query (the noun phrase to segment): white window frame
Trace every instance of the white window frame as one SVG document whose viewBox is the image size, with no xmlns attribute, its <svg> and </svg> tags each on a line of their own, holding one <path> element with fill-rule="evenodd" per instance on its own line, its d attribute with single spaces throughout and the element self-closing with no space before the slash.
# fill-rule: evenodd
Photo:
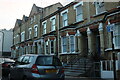
<svg viewBox="0 0 120 80">
<path fill-rule="evenodd" d="M 43 30 L 43 34 L 46 34 L 47 33 L 46 28 L 47 30 L 47 20 L 43 22 L 42 21 Z"/>
<path fill-rule="evenodd" d="M 63 27 L 68 26 L 68 9 L 65 10 L 61 12 L 62 20 Z M 64 15 L 66 14 L 67 16 L 66 15 L 67 19 L 64 19 Z M 67 22 L 65 25 L 66 20 Z"/>
<path fill-rule="evenodd" d="M 83 11 L 82 6 L 83 6 L 83 1 L 80 1 L 78 4 L 74 5 L 74 9 L 76 10 L 76 22 L 78 22 L 83 20 Z M 78 13 L 77 15 L 78 11 L 77 7 L 81 7 L 82 10 L 79 11 L 82 11 L 79 15 Z M 80 17 L 82 16 L 82 18 L 81 19 L 77 16 L 81 16 Z"/>
<path fill-rule="evenodd" d="M 31 39 L 32 32 L 32 28 L 29 28 L 28 31 L 28 39 Z"/>
<path fill-rule="evenodd" d="M 66 41 L 68 37 L 67 36 L 63 36 L 61 39 L 62 45 L 61 43 L 62 49 L 62 53 L 67 53 L 67 41 L 66 42 L 66 52 L 64 52 L 63 47 L 64 46 L 63 41 L 63 37 L 67 38 L 66 39 Z"/>
<path fill-rule="evenodd" d="M 70 51 L 69 49 L 70 53 L 74 53 L 75 53 L 75 40 L 75 36 L 73 35 L 69 35 L 69 45 Z M 71 37 L 73 37 L 74 41 L 74 43 L 72 44 L 71 43 Z M 71 45 L 73 45 L 74 45 L 74 51 L 72 52 L 71 50 L 71 48 L 72 50 Z"/>
<path fill-rule="evenodd" d="M 21 41 L 22 43 L 25 39 L 25 32 L 24 30 L 21 34 Z"/>
<path fill-rule="evenodd" d="M 54 16 L 50 18 L 51 24 L 51 31 L 55 31 L 56 27 L 56 16 Z M 55 23 L 53 23 L 53 20 L 55 20 Z"/>
<path fill-rule="evenodd" d="M 34 25 L 34 37 L 37 37 L 38 35 L 38 25 Z"/>
</svg>

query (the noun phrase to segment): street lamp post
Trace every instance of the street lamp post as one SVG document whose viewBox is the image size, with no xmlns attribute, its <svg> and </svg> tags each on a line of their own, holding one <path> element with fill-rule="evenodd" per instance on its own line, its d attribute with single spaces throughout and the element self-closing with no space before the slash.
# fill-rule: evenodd
<svg viewBox="0 0 120 80">
<path fill-rule="evenodd" d="M 2 31 L 0 31 L 2 34 L 2 55 L 0 56 L 3 56 L 3 52 L 4 42 L 4 32 Z"/>
</svg>

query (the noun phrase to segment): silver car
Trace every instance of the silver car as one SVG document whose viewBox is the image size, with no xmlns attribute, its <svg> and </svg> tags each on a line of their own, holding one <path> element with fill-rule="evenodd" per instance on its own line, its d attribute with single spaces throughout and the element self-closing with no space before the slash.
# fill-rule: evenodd
<svg viewBox="0 0 120 80">
<path fill-rule="evenodd" d="M 65 75 L 64 74 L 64 70 L 62 65 L 59 59 L 59 58 L 56 57 L 51 55 L 39 55 L 31 54 L 28 54 L 24 55 L 18 58 L 14 65 L 12 67 L 10 71 L 9 78 L 11 80 L 42 80 L 40 79 L 47 80 L 45 79 L 50 80 L 48 79 L 53 80 L 64 80 Z"/>
</svg>

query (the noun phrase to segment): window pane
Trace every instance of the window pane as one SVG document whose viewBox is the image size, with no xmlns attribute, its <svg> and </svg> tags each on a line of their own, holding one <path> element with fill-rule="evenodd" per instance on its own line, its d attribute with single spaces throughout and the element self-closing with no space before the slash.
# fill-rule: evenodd
<svg viewBox="0 0 120 80">
<path fill-rule="evenodd" d="M 64 13 L 63 16 L 63 20 L 66 20 L 67 18 L 67 13 Z"/>
<path fill-rule="evenodd" d="M 76 20 L 77 22 L 82 20 L 83 18 L 82 6 L 80 5 L 76 7 Z"/>
<path fill-rule="evenodd" d="M 45 46 L 46 44 L 46 54 L 48 54 L 48 42 L 47 40 Z"/>
<path fill-rule="evenodd" d="M 67 26 L 68 20 L 67 21 L 68 17 L 67 19 L 67 13 L 66 11 L 63 15 L 63 26 Z"/>
<path fill-rule="evenodd" d="M 51 53 L 54 53 L 54 41 L 52 39 L 51 44 Z"/>
<path fill-rule="evenodd" d="M 82 6 L 80 5 L 76 7 L 77 11 L 77 15 L 80 15 L 82 12 Z"/>
<path fill-rule="evenodd" d="M 75 47 L 74 36 L 70 36 L 70 52 L 74 52 L 75 51 Z"/>
<path fill-rule="evenodd" d="M 52 31 L 55 30 L 55 18 L 53 18 L 52 21 L 51 29 Z"/>
<path fill-rule="evenodd" d="M 62 39 L 62 46 L 63 50 L 62 48 L 63 52 L 67 52 L 67 39 L 68 38 L 64 37 Z"/>
<path fill-rule="evenodd" d="M 44 23 L 43 26 L 43 34 L 46 34 L 46 23 Z"/>
<path fill-rule="evenodd" d="M 34 36 L 37 37 L 37 25 L 35 28 Z"/>
<path fill-rule="evenodd" d="M 113 28 L 113 30 L 114 42 L 115 45 L 114 45 L 116 49 L 120 48 L 120 30 L 119 32 L 120 28 L 119 25 L 115 25 Z"/>
<path fill-rule="evenodd" d="M 29 62 L 29 56 L 26 56 L 24 57 L 22 62 L 27 63 Z"/>
<path fill-rule="evenodd" d="M 67 20 L 64 20 L 64 26 L 67 26 Z"/>
<path fill-rule="evenodd" d="M 53 61 L 52 57 L 48 57 L 50 56 L 46 57 L 42 56 L 43 57 L 39 56 L 37 59 L 36 64 L 39 65 L 43 65 L 41 66 L 48 65 L 52 65 L 52 59 Z"/>
</svg>

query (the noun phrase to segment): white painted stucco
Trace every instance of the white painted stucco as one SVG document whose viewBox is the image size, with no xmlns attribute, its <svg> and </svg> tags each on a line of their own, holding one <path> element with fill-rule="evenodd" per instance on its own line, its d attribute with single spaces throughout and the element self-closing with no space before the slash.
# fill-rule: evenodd
<svg viewBox="0 0 120 80">
<path fill-rule="evenodd" d="M 11 47 L 13 43 L 13 31 L 12 30 L 0 30 L 0 52 L 2 52 L 2 43 L 3 43 L 3 52 L 11 52 Z M 4 33 L 4 35 L 3 34 Z M 3 38 L 4 37 L 4 39 Z M 4 41 L 3 41 L 4 40 Z M 3 42 L 4 42 L 4 43 Z"/>
</svg>

